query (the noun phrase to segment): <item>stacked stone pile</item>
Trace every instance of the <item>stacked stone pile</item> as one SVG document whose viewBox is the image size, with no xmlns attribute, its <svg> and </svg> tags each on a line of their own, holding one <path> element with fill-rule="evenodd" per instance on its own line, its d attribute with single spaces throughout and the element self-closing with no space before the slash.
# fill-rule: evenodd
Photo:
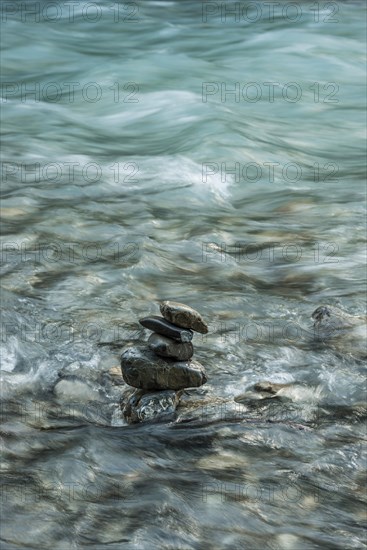
<svg viewBox="0 0 367 550">
<path fill-rule="evenodd" d="M 121 358 L 121 368 L 124 381 L 131 386 L 140 390 L 133 395 L 124 414 L 138 421 L 142 419 L 137 408 L 144 403 L 152 404 L 154 399 L 153 415 L 159 414 L 160 392 L 162 392 L 162 402 L 168 398 L 167 390 L 174 390 L 170 400 L 172 406 L 176 406 L 179 398 L 178 391 L 187 388 L 198 387 L 206 383 L 207 379 L 204 367 L 197 361 L 192 359 L 194 350 L 192 342 L 194 331 L 204 334 L 208 333 L 208 327 L 198 312 L 192 308 L 178 302 L 165 301 L 160 306 L 161 316 L 150 316 L 139 320 L 140 324 L 152 331 L 146 346 L 130 346 L 123 351 Z M 151 395 L 146 394 L 151 391 Z"/>
</svg>

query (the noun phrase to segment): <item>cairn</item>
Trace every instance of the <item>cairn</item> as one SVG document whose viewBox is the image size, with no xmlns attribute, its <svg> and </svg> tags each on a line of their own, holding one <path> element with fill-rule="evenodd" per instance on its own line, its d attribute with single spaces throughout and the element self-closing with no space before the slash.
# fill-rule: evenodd
<svg viewBox="0 0 367 550">
<path fill-rule="evenodd" d="M 181 303 L 166 301 L 160 305 L 161 316 L 151 316 L 138 320 L 142 326 L 152 331 L 146 346 L 131 346 L 124 350 L 121 356 L 121 368 L 124 381 L 131 386 L 137 389 L 129 400 L 124 410 L 124 414 L 128 421 L 133 422 L 155 418 L 160 415 L 174 412 L 183 389 L 201 386 L 207 382 L 206 374 L 203 366 L 197 361 L 192 359 L 194 350 L 192 342 L 194 331 L 204 334 L 208 333 L 208 327 L 198 312 L 192 308 Z"/>
</svg>

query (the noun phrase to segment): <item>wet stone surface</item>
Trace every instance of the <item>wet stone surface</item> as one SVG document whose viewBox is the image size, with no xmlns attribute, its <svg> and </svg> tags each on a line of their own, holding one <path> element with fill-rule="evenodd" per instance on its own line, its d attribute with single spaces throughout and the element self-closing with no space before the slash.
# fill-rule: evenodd
<svg viewBox="0 0 367 550">
<path fill-rule="evenodd" d="M 142 346 L 132 346 L 124 350 L 121 356 L 121 365 L 122 375 L 125 382 L 133 387 L 150 390 L 163 390 L 170 389 L 177 390 L 192 387 L 198 387 L 204 384 L 207 380 L 204 368 L 198 361 L 175 361 L 159 357 L 150 350 Z"/>
<path fill-rule="evenodd" d="M 177 392 L 173 390 L 155 391 L 135 390 L 127 401 L 123 409 L 123 414 L 127 422 L 131 423 L 146 422 L 152 421 L 156 422 L 173 420 L 176 409 L 180 398 L 181 392 Z"/>
<path fill-rule="evenodd" d="M 181 303 L 169 301 L 164 301 L 160 306 L 161 313 L 166 320 L 181 327 L 190 329 L 200 333 L 206 334 L 208 331 L 208 327 L 198 312 L 189 306 Z"/>
<path fill-rule="evenodd" d="M 164 336 L 154 333 L 148 338 L 148 345 L 151 350 L 156 354 L 160 356 L 165 357 L 171 358 L 180 361 L 185 360 L 189 360 L 193 356 L 194 350 L 193 346 L 191 342 L 182 343 Z"/>
<path fill-rule="evenodd" d="M 156 316 L 151 316 L 140 319 L 139 322 L 142 326 L 151 330 L 157 333 L 170 338 L 176 339 L 182 342 L 190 342 L 193 337 L 193 333 L 191 330 L 182 328 L 168 321 L 162 317 Z"/>
</svg>

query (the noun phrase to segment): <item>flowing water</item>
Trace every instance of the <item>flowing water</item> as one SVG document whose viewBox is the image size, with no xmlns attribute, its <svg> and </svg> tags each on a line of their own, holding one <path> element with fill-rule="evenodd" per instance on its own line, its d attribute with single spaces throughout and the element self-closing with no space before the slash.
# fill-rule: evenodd
<svg viewBox="0 0 367 550">
<path fill-rule="evenodd" d="M 2 2 L 3 55 L 2 238 L 2 448 L 2 549 L 198 549 L 295 550 L 366 548 L 365 515 L 365 327 L 315 339 L 311 316 L 316 307 L 329 303 L 353 315 L 364 315 L 365 300 L 364 76 L 365 2 L 202 2 L 172 0 L 131 2 Z M 129 426 L 123 419 L 119 403 L 123 386 L 115 385 L 108 370 L 117 365 L 124 344 L 145 341 L 148 334 L 137 322 L 143 315 L 159 314 L 158 301 L 169 298 L 196 307 L 209 323 L 210 334 L 194 336 L 195 356 L 206 367 L 209 383 L 184 395 L 174 421 Z M 279 395 L 260 400 L 251 387 L 261 381 L 293 383 Z"/>
</svg>

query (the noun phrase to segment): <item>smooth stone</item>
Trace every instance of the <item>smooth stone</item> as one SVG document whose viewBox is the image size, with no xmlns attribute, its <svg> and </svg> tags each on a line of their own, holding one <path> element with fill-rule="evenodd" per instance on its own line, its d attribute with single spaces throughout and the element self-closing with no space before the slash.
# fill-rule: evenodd
<svg viewBox="0 0 367 550">
<path fill-rule="evenodd" d="M 124 381 L 128 384 L 134 387 L 149 390 L 164 390 L 169 389 L 178 390 L 193 387 L 198 387 L 206 383 L 207 379 L 204 368 L 198 361 L 182 361 L 178 362 L 168 359 L 164 359 L 156 355 L 149 349 L 139 346 L 131 346 L 123 351 L 121 358 L 121 368 Z"/>
<path fill-rule="evenodd" d="M 126 420 L 130 423 L 134 423 L 148 421 L 165 421 L 173 419 L 180 398 L 181 392 L 177 392 L 173 390 L 168 390 L 148 392 L 144 390 L 135 390 L 128 400 L 123 410 L 123 414 Z"/>
<path fill-rule="evenodd" d="M 191 330 L 187 330 L 177 326 L 171 323 L 162 317 L 156 316 L 150 316 L 139 320 L 139 323 L 143 326 L 155 332 L 164 336 L 178 340 L 182 342 L 190 342 L 193 337 L 193 333 Z"/>
<path fill-rule="evenodd" d="M 193 356 L 194 350 L 193 346 L 191 342 L 183 343 L 177 341 L 167 337 L 159 334 L 153 333 L 148 340 L 148 345 L 151 350 L 156 354 L 160 356 L 174 359 L 178 361 L 182 361 L 189 360 Z"/>
<path fill-rule="evenodd" d="M 166 320 L 180 327 L 190 329 L 203 334 L 208 333 L 208 327 L 198 312 L 192 308 L 184 304 L 176 302 L 166 301 L 160 304 L 160 312 Z"/>
</svg>

